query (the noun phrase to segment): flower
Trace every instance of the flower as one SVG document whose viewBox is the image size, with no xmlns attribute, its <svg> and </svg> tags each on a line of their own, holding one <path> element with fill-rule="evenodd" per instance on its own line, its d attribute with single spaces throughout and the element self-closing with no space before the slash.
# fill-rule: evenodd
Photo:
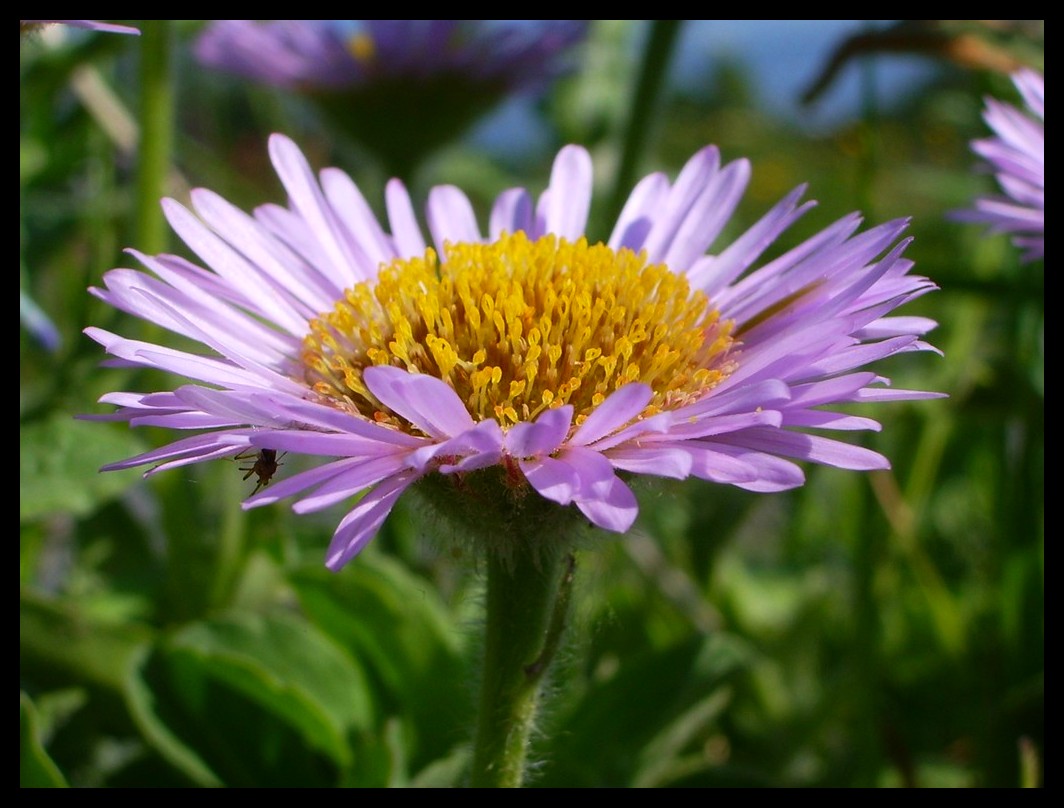
<svg viewBox="0 0 1064 808">
<path fill-rule="evenodd" d="M 391 171 L 404 172 L 437 147 L 454 138 L 509 93 L 540 90 L 570 65 L 571 48 L 586 36 L 587 21 L 565 20 L 527 21 L 495 20 L 218 20 L 207 26 L 195 42 L 194 53 L 201 63 L 269 85 L 308 94 L 333 120 L 383 159 Z"/>
<path fill-rule="evenodd" d="M 140 31 L 133 27 L 113 24 L 92 20 L 20 20 L 20 33 L 24 33 L 36 27 L 46 24 L 61 24 L 73 27 L 104 32 L 139 35 Z"/>
<path fill-rule="evenodd" d="M 216 20 L 203 31 L 195 43 L 195 54 L 202 63 L 276 86 L 292 89 L 338 89 L 375 82 L 384 77 L 426 78 L 437 74 L 458 73 L 485 83 L 497 83 L 509 89 L 535 87 L 558 71 L 560 64 L 553 58 L 586 36 L 586 24 L 582 21 L 342 20 Z"/>
<path fill-rule="evenodd" d="M 559 151 L 546 189 L 536 201 L 524 188 L 503 192 L 494 203 L 485 239 L 467 197 L 453 185 L 432 189 L 425 209 L 433 247 L 428 247 L 405 186 L 395 179 L 386 187 L 387 232 L 347 174 L 328 168 L 317 179 L 296 144 L 278 134 L 269 140 L 272 161 L 289 195 L 289 206 L 266 205 L 247 215 L 207 189 L 192 192 L 192 210 L 166 199 L 168 221 L 207 269 L 176 256 L 132 254 L 155 275 L 123 268 L 107 272 L 97 298 L 210 348 L 209 356 L 129 339 L 96 327 L 85 332 L 123 363 L 166 370 L 194 381 L 169 392 L 108 394 L 101 399 L 119 410 L 97 418 L 196 431 L 194 435 L 105 468 L 154 465 L 147 473 L 256 450 L 337 458 L 264 487 L 244 504 L 249 508 L 297 495 L 296 512 L 312 512 L 361 495 L 334 532 L 326 566 L 339 569 L 372 538 L 399 497 L 420 479 L 446 485 L 457 499 L 477 474 L 495 474 L 515 496 L 577 509 L 590 522 L 609 531 L 626 532 L 637 515 L 637 502 L 624 478 L 632 474 L 702 479 L 767 493 L 797 487 L 805 481 L 798 460 L 863 471 L 889 467 L 883 455 L 816 432 L 877 429 L 875 421 L 831 410 L 834 404 L 932 397 L 928 393 L 892 389 L 866 364 L 893 354 L 931 348 L 920 339 L 935 323 L 889 312 L 935 287 L 929 280 L 910 274 L 901 219 L 859 233 L 860 216 L 848 215 L 770 262 L 758 260 L 779 235 L 812 206 L 797 188 L 730 244 L 708 254 L 742 197 L 751 169 L 744 159 L 722 166 L 717 148 L 707 147 L 690 159 L 674 182 L 654 173 L 635 186 L 607 243 L 589 243 L 584 235 L 593 186 L 591 156 L 577 145 Z"/>
<path fill-rule="evenodd" d="M 986 161 L 986 167 L 994 172 L 1004 195 L 987 196 L 976 199 L 973 210 L 957 212 L 955 218 L 989 225 L 990 232 L 1014 234 L 1012 242 L 1024 251 L 1024 261 L 1031 261 L 1044 258 L 1044 76 L 1031 70 L 1022 70 L 1013 75 L 1013 81 L 1023 98 L 1027 109 L 1026 113 L 1013 106 L 991 98 L 987 98 L 984 119 L 995 133 L 995 137 L 973 140 L 972 150 Z"/>
</svg>

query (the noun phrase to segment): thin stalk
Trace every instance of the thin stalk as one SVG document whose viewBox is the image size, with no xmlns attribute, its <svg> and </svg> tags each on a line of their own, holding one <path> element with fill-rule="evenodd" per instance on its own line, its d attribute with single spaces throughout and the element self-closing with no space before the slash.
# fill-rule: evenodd
<svg viewBox="0 0 1064 808">
<path fill-rule="evenodd" d="M 529 744 L 544 676 L 559 646 L 568 611 L 574 564 L 572 553 L 563 552 L 547 553 L 528 544 L 516 551 L 513 557 L 504 559 L 490 553 L 488 557 L 484 665 L 471 782 L 472 787 L 520 787 L 523 783 Z"/>
<path fill-rule="evenodd" d="M 160 205 L 160 199 L 167 194 L 167 182 L 172 161 L 174 126 L 173 34 L 170 20 L 141 20 L 140 98 L 139 103 L 140 132 L 137 179 L 136 230 L 138 248 L 149 255 L 165 252 L 168 242 L 168 230 Z"/>
</svg>

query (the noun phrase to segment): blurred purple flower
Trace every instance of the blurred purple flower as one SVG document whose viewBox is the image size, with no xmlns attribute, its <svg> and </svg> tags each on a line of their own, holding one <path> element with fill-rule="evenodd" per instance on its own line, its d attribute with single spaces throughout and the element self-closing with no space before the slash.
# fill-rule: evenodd
<svg viewBox="0 0 1064 808">
<path fill-rule="evenodd" d="M 860 215 L 847 216 L 767 263 L 760 257 L 813 203 L 800 203 L 804 187 L 791 192 L 743 234 L 707 253 L 729 224 L 751 175 L 745 159 L 722 165 L 717 148 L 707 147 L 691 158 L 674 181 L 655 173 L 636 184 L 606 244 L 588 244 L 585 233 L 593 183 L 591 156 L 582 148 L 568 145 L 555 160 L 548 188 L 537 199 L 520 187 L 502 193 L 493 205 L 486 238 L 464 193 L 452 185 L 431 190 L 426 211 L 431 249 L 403 184 L 393 179 L 386 189 L 387 232 L 349 176 L 334 167 L 316 176 L 295 143 L 275 134 L 269 152 L 290 199 L 287 207 L 266 204 L 249 216 L 207 189 L 192 192 L 192 210 L 166 199 L 169 223 L 208 269 L 177 256 L 133 254 L 153 273 L 115 268 L 93 293 L 105 302 L 209 348 L 204 355 L 125 338 L 96 327 L 85 331 L 121 364 L 161 369 L 194 380 L 169 392 L 107 394 L 117 413 L 89 417 L 196 432 L 165 447 L 110 465 L 111 470 L 151 464 L 148 473 L 257 450 L 335 458 L 264 488 L 245 503 L 250 508 L 298 494 L 296 512 L 313 512 L 347 500 L 354 503 L 335 531 L 326 564 L 339 569 L 372 538 L 402 493 L 420 480 L 480 510 L 492 504 L 485 493 L 557 512 L 569 506 L 598 527 L 623 533 L 637 516 L 637 502 L 625 479 L 633 474 L 702 479 L 762 492 L 785 490 L 805 482 L 797 460 L 856 470 L 888 468 L 888 461 L 876 452 L 817 432 L 879 429 L 869 418 L 834 411 L 836 405 L 934 397 L 921 391 L 895 390 L 866 364 L 894 354 L 931 349 L 920 337 L 936 325 L 923 317 L 890 315 L 895 308 L 935 288 L 904 256 L 906 221 L 893 221 L 859 233 Z"/>
<path fill-rule="evenodd" d="M 561 70 L 566 63 L 557 58 L 586 35 L 586 22 L 570 20 L 531 21 L 439 20 L 217 20 L 208 25 L 195 42 L 194 53 L 203 64 L 287 89 L 336 90 L 373 83 L 387 77 L 426 78 L 451 73 L 512 90 L 538 87 Z"/>
<path fill-rule="evenodd" d="M 984 119 L 995 133 L 994 137 L 975 140 L 971 143 L 973 151 L 984 159 L 986 168 L 994 173 L 1004 194 L 981 197 L 975 200 L 974 209 L 956 212 L 955 219 L 989 225 L 990 232 L 1013 234 L 1012 242 L 1024 251 L 1024 261 L 1044 259 L 1044 76 L 1031 70 L 1022 70 L 1012 77 L 1025 103 L 1026 112 L 995 99 L 987 98 Z"/>
<path fill-rule="evenodd" d="M 588 22 L 573 20 L 217 20 L 208 25 L 193 44 L 199 62 L 261 83 L 307 94 L 348 133 L 378 154 L 391 172 L 406 175 L 433 150 L 456 137 L 510 93 L 542 90 L 552 79 L 572 66 L 573 47 L 586 37 Z"/>
</svg>

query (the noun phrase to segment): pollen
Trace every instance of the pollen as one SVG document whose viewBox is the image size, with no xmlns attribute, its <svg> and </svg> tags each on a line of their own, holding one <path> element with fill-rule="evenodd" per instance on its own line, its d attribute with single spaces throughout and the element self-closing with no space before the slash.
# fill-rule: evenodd
<svg viewBox="0 0 1064 808">
<path fill-rule="evenodd" d="M 698 400 L 734 370 L 736 349 L 732 322 L 723 319 L 704 293 L 691 290 L 686 279 L 662 264 L 649 264 L 642 253 L 548 235 L 532 241 L 520 231 L 491 243 L 445 244 L 442 259 L 430 248 L 421 258 L 398 259 L 381 267 L 376 283 L 362 283 L 348 289 L 332 310 L 313 319 L 303 345 L 304 379 L 325 402 L 416 434 L 416 429 L 376 399 L 361 378 L 365 367 L 386 364 L 437 377 L 453 388 L 475 421 L 494 419 L 504 428 L 535 419 L 544 409 L 572 405 L 577 426 L 615 390 L 631 382 L 645 383 L 654 393 L 641 418 Z"/>
</svg>

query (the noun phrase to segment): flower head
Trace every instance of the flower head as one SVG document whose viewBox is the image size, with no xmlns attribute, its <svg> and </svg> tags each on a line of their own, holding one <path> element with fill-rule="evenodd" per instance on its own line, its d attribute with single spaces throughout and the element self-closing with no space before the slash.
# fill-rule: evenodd
<svg viewBox="0 0 1064 808">
<path fill-rule="evenodd" d="M 975 140 L 971 143 L 973 151 L 986 161 L 986 167 L 994 173 L 1004 194 L 977 198 L 972 210 L 959 212 L 955 218 L 989 225 L 990 232 L 1013 234 L 1013 243 L 1024 251 L 1024 260 L 1033 261 L 1044 257 L 1044 76 L 1031 70 L 1022 70 L 1012 77 L 1026 105 L 1026 112 L 992 98 L 987 98 L 984 119 L 995 133 L 994 137 Z"/>
<path fill-rule="evenodd" d="M 272 85 L 290 89 L 335 90 L 373 83 L 385 78 L 424 78 L 451 73 L 516 90 L 538 85 L 558 71 L 561 64 L 554 58 L 584 37 L 587 25 L 582 21 L 341 20 L 213 20 L 196 41 L 195 54 L 205 64 Z"/>
<path fill-rule="evenodd" d="M 194 45 L 196 57 L 204 64 L 270 85 L 308 94 L 352 135 L 383 158 L 392 170 L 403 170 L 455 136 L 509 93 L 537 90 L 568 67 L 571 48 L 586 36 L 586 21 L 566 20 L 528 21 L 498 20 L 218 20 L 207 26 Z"/>
<path fill-rule="evenodd" d="M 317 178 L 293 142 L 277 134 L 269 141 L 272 160 L 289 194 L 289 206 L 265 205 L 248 216 L 208 190 L 193 191 L 191 211 L 168 199 L 164 204 L 171 225 L 208 268 L 168 255 L 133 254 L 152 272 L 113 269 L 95 295 L 121 309 L 209 347 L 204 355 L 136 341 L 93 327 L 85 332 L 121 361 L 184 375 L 194 382 L 163 393 L 110 393 L 100 401 L 119 406 L 107 419 L 193 431 L 194 435 L 107 468 L 154 464 L 150 472 L 260 450 L 336 458 L 274 482 L 248 499 L 248 508 L 297 495 L 296 511 L 314 511 L 362 495 L 339 524 L 326 563 L 338 569 L 370 540 L 402 493 L 420 480 L 447 487 L 452 497 L 464 497 L 470 481 L 488 474 L 504 496 L 523 497 L 561 511 L 571 506 L 598 527 L 623 533 L 638 514 L 627 476 L 695 477 L 757 491 L 778 491 L 803 484 L 799 460 L 853 469 L 885 468 L 888 461 L 876 452 L 817 433 L 878 428 L 874 421 L 833 411 L 837 404 L 928 397 L 926 393 L 890 389 L 866 364 L 895 353 L 930 348 L 920 337 L 935 325 L 922 317 L 890 317 L 891 310 L 935 287 L 903 257 L 905 221 L 894 221 L 859 233 L 860 216 L 849 215 L 779 257 L 760 263 L 761 254 L 808 208 L 798 187 L 732 243 L 710 252 L 745 190 L 751 168 L 743 159 L 724 165 L 712 146 L 693 156 L 674 182 L 654 173 L 636 185 L 606 243 L 590 243 L 584 233 L 591 199 L 592 165 L 587 151 L 571 145 L 558 153 L 547 189 L 536 200 L 524 189 L 507 190 L 495 200 L 485 238 L 467 197 L 455 186 L 436 187 L 427 198 L 428 246 L 404 186 L 394 179 L 386 188 L 387 229 L 381 225 L 348 175 L 328 168 Z"/>
</svg>

